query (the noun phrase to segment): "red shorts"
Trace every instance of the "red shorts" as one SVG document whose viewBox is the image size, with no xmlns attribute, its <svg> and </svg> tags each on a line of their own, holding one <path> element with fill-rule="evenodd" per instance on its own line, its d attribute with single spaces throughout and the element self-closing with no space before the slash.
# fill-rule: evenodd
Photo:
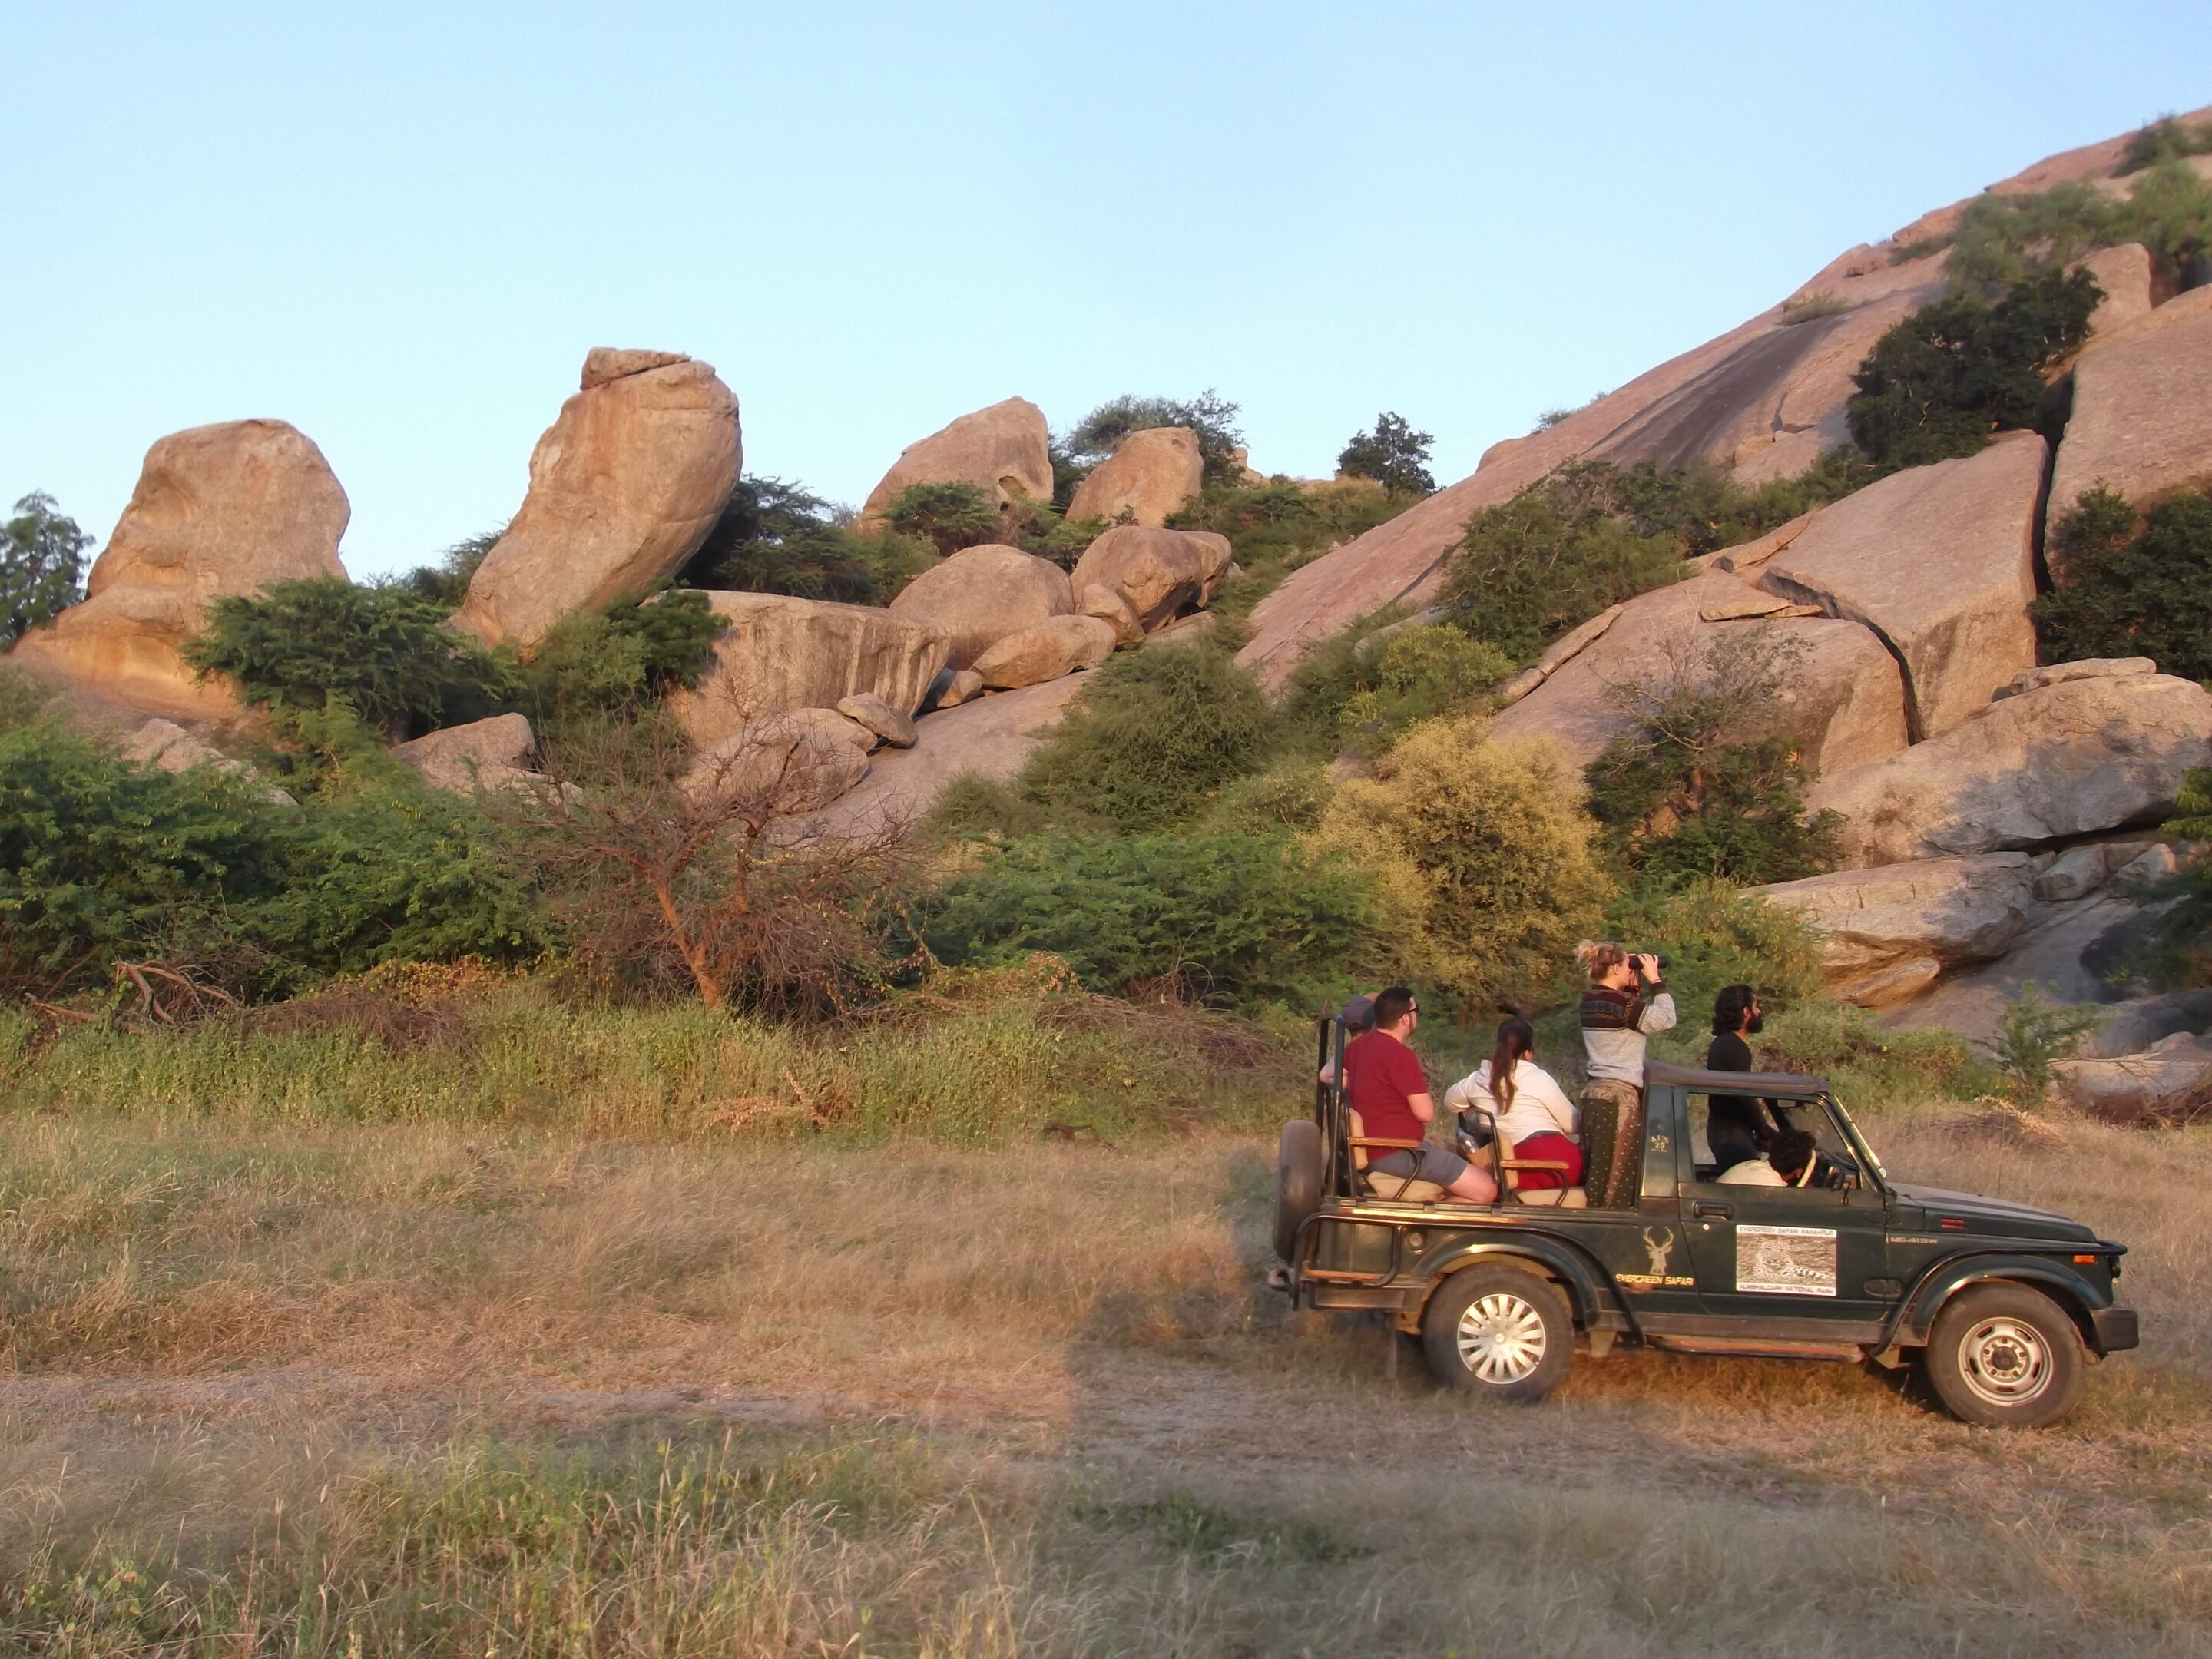
<svg viewBox="0 0 2212 1659">
<path fill-rule="evenodd" d="M 1545 1132 L 1515 1143 L 1515 1158 L 1565 1163 L 1569 1166 L 1564 1176 L 1552 1170 L 1523 1170 L 1517 1173 L 1519 1188 L 1541 1190 L 1582 1185 L 1584 1170 L 1583 1151 L 1578 1144 L 1557 1132 Z"/>
</svg>

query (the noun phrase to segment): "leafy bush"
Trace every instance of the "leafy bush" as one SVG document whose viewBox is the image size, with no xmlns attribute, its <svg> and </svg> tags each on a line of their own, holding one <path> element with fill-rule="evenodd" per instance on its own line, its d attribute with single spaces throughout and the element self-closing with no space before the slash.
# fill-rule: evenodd
<svg viewBox="0 0 2212 1659">
<path fill-rule="evenodd" d="M 417 568 L 401 579 L 402 585 L 425 599 L 434 602 L 451 612 L 464 604 L 471 579 L 505 532 L 503 527 L 465 538 L 447 549 L 434 563 Z"/>
<path fill-rule="evenodd" d="M 1191 429 L 1198 438 L 1207 481 L 1234 483 L 1242 473 L 1236 456 L 1244 440 L 1236 423 L 1240 407 L 1210 388 L 1188 400 L 1125 394 L 1093 409 L 1062 441 L 1062 448 L 1072 465 L 1091 465 L 1109 456 L 1135 430 L 1181 426 Z"/>
<path fill-rule="evenodd" d="M 2101 1018 L 2097 1009 L 2049 1005 L 2033 982 L 2029 981 L 2008 1003 L 1996 1023 L 1994 1038 L 1986 1047 L 2016 1100 L 2038 1101 L 2053 1078 L 2053 1062 L 2072 1055 L 2084 1035 L 2095 1027 Z"/>
<path fill-rule="evenodd" d="M 684 586 L 786 594 L 805 599 L 866 605 L 884 605 L 915 574 L 933 562 L 934 550 L 921 538 L 893 532 L 864 535 L 852 530 L 848 514 L 795 483 L 776 478 L 748 476 L 739 480 L 720 518 L 678 578 Z"/>
<path fill-rule="evenodd" d="M 1958 290 L 1917 311 L 1882 336 L 1854 376 L 1858 390 L 1846 404 L 1853 439 L 1869 459 L 1885 470 L 1923 465 L 1980 452 L 1997 428 L 2048 425 L 2045 370 L 2081 347 L 2102 291 L 2085 270 L 2066 274 L 2052 272 L 2014 283 L 1993 306 L 1968 290 Z"/>
<path fill-rule="evenodd" d="M 1752 884 L 1796 879 L 1832 869 L 1840 852 L 1840 817 L 1826 811 L 1808 819 L 1800 792 L 1808 776 L 1792 733 L 1773 731 L 1771 711 L 1781 705 L 1799 671 L 1800 653 L 1747 630 L 1680 642 L 1669 666 L 1655 684 L 1621 686 L 1616 697 L 1635 717 L 1635 726 L 1610 743 L 1587 770 L 1589 811 L 1605 829 L 1605 845 L 1618 866 L 1662 883 L 1684 877 L 1721 878 Z"/>
<path fill-rule="evenodd" d="M 1573 461 L 1501 504 L 1471 515 L 1460 541 L 1448 553 L 1446 599 L 1467 631 L 1521 661 L 1531 660 L 1551 641 L 1605 608 L 1678 577 L 1682 560 L 1746 541 L 1869 482 L 1872 475 L 1854 457 L 1833 452 L 1806 476 L 1745 490 L 1706 471 L 1663 470 L 1647 461 L 1624 469 L 1605 461 Z"/>
<path fill-rule="evenodd" d="M 319 709 L 337 699 L 398 741 L 446 724 L 479 718 L 512 702 L 518 689 L 510 672 L 471 638 L 445 628 L 446 607 L 404 585 L 356 586 L 338 577 L 316 577 L 270 582 L 258 596 L 222 595 L 209 607 L 206 633 L 186 644 L 181 655 L 202 674 L 227 673 L 249 704 L 289 709 Z"/>
<path fill-rule="evenodd" d="M 1882 1026 L 1867 1010 L 1813 999 L 1798 1004 L 1768 1022 L 1763 1033 L 1752 1040 L 1759 1068 L 1824 1077 L 1852 1104 L 1933 1098 L 1972 1099 L 1989 1092 L 1997 1080 L 1960 1036 L 1947 1030 L 1893 1030 Z"/>
<path fill-rule="evenodd" d="M 2130 137 L 2114 173 L 2122 177 L 2154 166 L 2166 160 L 2212 153 L 2212 122 L 2201 123 L 2193 129 L 2170 115 L 2148 124 Z"/>
<path fill-rule="evenodd" d="M 1845 313 L 1855 308 L 1856 303 L 1828 290 L 1823 289 L 1795 297 L 1783 303 L 1779 320 L 1785 325 L 1792 325 Z"/>
<path fill-rule="evenodd" d="M 32 990 L 49 994 L 105 982 L 113 960 L 146 953 L 156 941 L 165 955 L 221 950 L 244 932 L 237 915 L 277 887 L 283 869 L 284 818 L 261 787 L 206 767 L 176 774 L 130 766 L 111 746 L 34 718 L 0 735 L 0 981 L 14 997 Z"/>
<path fill-rule="evenodd" d="M 521 672 L 521 699 L 541 733 L 560 736 L 606 716 L 632 714 L 673 689 L 694 687 L 712 659 L 714 643 L 726 626 L 702 592 L 681 589 L 665 591 L 647 602 L 622 601 L 600 611 L 562 617 L 538 643 Z"/>
<path fill-rule="evenodd" d="M 1325 765 L 1316 761 L 1294 760 L 1234 781 L 1224 787 L 1197 826 L 1208 833 L 1267 836 L 1290 830 L 1303 831 L 1316 829 L 1335 788 Z"/>
<path fill-rule="evenodd" d="M 2144 655 L 2155 659 L 2164 672 L 2198 680 L 2212 677 L 2212 493 L 2185 492 L 2162 502 L 2140 519 L 2124 496 L 2101 485 L 2087 492 L 2053 525 L 2049 540 L 2056 586 L 2035 602 L 2033 611 L 2045 660 L 2054 663 L 2097 657 Z"/>
<path fill-rule="evenodd" d="M 1473 1010 L 1498 1000 L 1538 1004 L 1555 994 L 1571 962 L 1571 946 L 1594 926 L 1608 886 L 1590 857 L 1591 825 L 1574 804 L 1574 792 L 1548 742 L 1493 743 L 1484 719 L 1469 716 L 1417 726 L 1382 758 L 1375 777 L 1340 783 L 1311 842 L 1343 854 L 1375 880 L 1377 927 L 1365 968 L 1412 975 Z"/>
<path fill-rule="evenodd" d="M 985 851 L 975 868 L 952 877 L 926 902 L 921 926 L 931 950 L 945 963 L 990 965 L 1044 950 L 1064 957 L 1088 988 L 1119 994 L 1145 993 L 1248 1009 L 1274 1002 L 1302 1006 L 1339 989 L 1371 908 L 1366 884 L 1343 860 L 1305 857 L 1293 839 L 1241 835 L 1114 837 L 1049 836 L 1024 839 Z"/>
<path fill-rule="evenodd" d="M 1230 621 L 1241 620 L 1261 598 L 1299 566 L 1396 515 L 1411 504 L 1409 498 L 1394 495 L 1370 479 L 1348 479 L 1310 487 L 1287 481 L 1249 486 L 1237 482 L 1209 482 L 1199 498 L 1168 520 L 1171 527 L 1215 532 L 1227 537 L 1242 574 L 1218 591 L 1211 608 Z"/>
<path fill-rule="evenodd" d="M 2185 272 L 2212 240 L 2212 186 L 2178 155 L 2148 161 L 2124 201 L 2085 181 L 2069 181 L 2039 192 L 1984 194 L 1969 204 L 1951 240 L 1950 273 L 1958 285 L 1987 297 L 2025 280 L 2061 274 L 2069 265 L 2097 249 L 2131 242 L 2143 242 L 2165 282 L 2179 287 Z"/>
<path fill-rule="evenodd" d="M 1255 680 L 1221 651 L 1200 645 L 1120 653 L 1097 672 L 1067 717 L 1032 756 L 1020 776 L 1020 791 L 1054 814 L 1094 814 L 1127 832 L 1162 829 L 1184 823 L 1201 811 L 1224 785 L 1257 769 L 1266 760 L 1272 737 L 1268 707 Z"/>
<path fill-rule="evenodd" d="M 1354 688 L 1335 712 L 1335 726 L 1351 748 L 1370 753 L 1413 723 L 1443 714 L 1468 712 L 1513 671 L 1515 664 L 1492 643 L 1470 638 L 1458 628 L 1435 623 L 1389 629 L 1362 641 L 1352 654 Z"/>
<path fill-rule="evenodd" d="M 886 506 L 884 516 L 896 532 L 930 543 L 942 556 L 968 547 L 993 542 L 1002 535 L 1006 522 L 1000 508 L 981 487 L 963 481 L 917 483 L 906 488 Z"/>
<path fill-rule="evenodd" d="M 1342 476 L 1370 478 L 1382 483 L 1392 495 L 1420 496 L 1433 493 L 1437 484 L 1427 467 L 1434 441 L 1432 434 L 1415 432 L 1402 416 L 1388 411 L 1379 414 L 1374 429 L 1355 434 L 1338 456 L 1338 469 Z"/>
<path fill-rule="evenodd" d="M 33 627 L 42 625 L 83 598 L 84 554 L 93 540 L 74 520 L 56 512 L 52 497 L 35 490 L 15 503 L 15 517 L 0 526 L 0 649 L 4 649 Z"/>
</svg>

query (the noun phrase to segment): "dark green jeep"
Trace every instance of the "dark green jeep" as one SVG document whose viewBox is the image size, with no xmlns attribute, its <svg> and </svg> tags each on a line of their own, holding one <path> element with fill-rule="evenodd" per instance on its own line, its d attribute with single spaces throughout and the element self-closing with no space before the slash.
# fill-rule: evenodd
<svg viewBox="0 0 2212 1659">
<path fill-rule="evenodd" d="M 1893 1370 L 1917 1356 L 1937 1396 L 1960 1419 L 1983 1425 L 2038 1426 L 2057 1420 L 2078 1402 L 2087 1359 L 2137 1346 L 2137 1316 L 2113 1297 L 2124 1248 L 2060 1215 L 1988 1199 L 1893 1182 L 1835 1095 L 1820 1079 L 1785 1074 L 1713 1073 L 1654 1064 L 1647 1069 L 1642 1180 L 1635 1210 L 1589 1208 L 1583 1191 L 1509 1192 L 1513 1164 L 1463 1131 L 1461 1152 L 1499 1176 L 1500 1200 L 1486 1206 L 1446 1201 L 1437 1188 L 1368 1174 L 1342 1090 L 1322 1083 L 1313 1119 L 1286 1124 L 1281 1136 L 1275 1218 L 1276 1249 L 1288 1267 L 1274 1276 L 1298 1307 L 1386 1310 L 1399 1330 L 1421 1338 L 1431 1370 L 1447 1384 L 1504 1400 L 1537 1401 L 1559 1382 L 1578 1341 L 1600 1356 L 1620 1340 L 1682 1353 L 1872 1362 Z M 1806 1186 L 1725 1186 L 1699 1158 L 1708 1098 L 1714 1094 L 1764 1097 L 1784 1125 L 1811 1133 L 1820 1152 Z M 1342 1036 L 1324 1021 L 1323 1055 L 1334 1046 L 1340 1061 Z"/>
</svg>

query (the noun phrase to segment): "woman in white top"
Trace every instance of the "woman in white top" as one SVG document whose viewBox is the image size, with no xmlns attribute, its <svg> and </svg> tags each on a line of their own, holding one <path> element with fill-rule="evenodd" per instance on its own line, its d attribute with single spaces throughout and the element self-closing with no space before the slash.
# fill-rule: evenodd
<svg viewBox="0 0 2212 1659">
<path fill-rule="evenodd" d="M 1498 1130 L 1514 1142 L 1516 1158 L 1566 1163 L 1565 1173 L 1546 1170 L 1522 1171 L 1517 1183 L 1524 1189 L 1540 1189 L 1581 1185 L 1584 1158 L 1579 1143 L 1579 1111 L 1556 1081 L 1534 1062 L 1534 1030 L 1527 1020 L 1514 1017 L 1501 1024 L 1492 1056 L 1444 1092 L 1444 1104 L 1456 1111 L 1480 1109 L 1492 1112 Z"/>
</svg>

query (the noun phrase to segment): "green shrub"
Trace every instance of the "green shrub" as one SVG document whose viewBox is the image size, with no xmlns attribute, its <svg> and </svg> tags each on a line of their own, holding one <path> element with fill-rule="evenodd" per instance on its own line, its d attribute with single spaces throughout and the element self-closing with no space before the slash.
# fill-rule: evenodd
<svg viewBox="0 0 2212 1659">
<path fill-rule="evenodd" d="M 206 632 L 186 644 L 181 654 L 200 674 L 226 673 L 252 705 L 289 709 L 319 709 L 335 699 L 398 741 L 444 725 L 483 717 L 511 704 L 520 689 L 509 671 L 472 639 L 443 626 L 448 611 L 440 604 L 403 585 L 356 586 L 339 577 L 319 577 L 270 582 L 258 596 L 222 595 L 209 607 Z"/>
<path fill-rule="evenodd" d="M 1224 787 L 1198 825 L 1208 833 L 1263 836 L 1316 829 L 1335 788 L 1325 765 L 1316 761 L 1292 760 L 1232 781 Z"/>
<path fill-rule="evenodd" d="M 1171 527 L 1215 532 L 1228 538 L 1241 573 L 1216 594 L 1211 608 L 1229 622 L 1241 621 L 1256 603 L 1296 568 L 1396 515 L 1412 504 L 1412 497 L 1393 495 L 1373 480 L 1358 478 L 1308 486 L 1286 480 L 1251 486 L 1233 480 L 1208 482 L 1199 498 L 1168 520 Z"/>
<path fill-rule="evenodd" d="M 288 824 L 284 810 L 265 799 L 266 787 L 204 766 L 178 773 L 130 766 L 111 745 L 35 718 L 0 734 L 0 980 L 13 996 L 33 990 L 47 994 L 105 983 L 114 960 L 158 950 L 168 956 L 219 951 L 245 932 L 240 915 L 277 888 L 283 877 Z"/>
<path fill-rule="evenodd" d="M 428 787 L 411 769 L 392 757 L 341 709 L 299 716 L 287 723 L 291 738 L 311 752 L 309 763 L 291 769 L 284 781 L 302 803 L 284 822 L 282 875 L 249 915 L 251 937 L 282 963 L 307 973 L 358 973 L 388 962 L 448 961 L 466 957 L 502 962 L 529 961 L 550 948 L 552 933 L 523 872 L 508 856 L 501 832 L 475 799 Z M 301 971 L 273 975 L 279 984 L 296 984 Z"/>
<path fill-rule="evenodd" d="M 721 516 L 678 578 L 683 586 L 785 594 L 805 599 L 865 605 L 885 605 L 915 574 L 934 562 L 935 550 L 921 538 L 894 532 L 860 535 L 850 528 L 848 514 L 798 484 L 776 478 L 748 476 L 739 480 Z"/>
<path fill-rule="evenodd" d="M 1112 453 L 1129 434 L 1142 428 L 1186 427 L 1197 436 L 1208 482 L 1235 483 L 1241 472 L 1236 454 L 1244 440 L 1236 423 L 1240 407 L 1210 388 L 1188 400 L 1125 394 L 1093 409 L 1062 441 L 1063 452 L 1074 466 L 1092 466 Z"/>
<path fill-rule="evenodd" d="M 1665 470 L 1646 461 L 1625 469 L 1605 461 L 1571 461 L 1505 502 L 1471 515 L 1461 539 L 1448 551 L 1445 599 L 1465 630 L 1520 662 L 1530 661 L 1550 642 L 1607 607 L 1678 578 L 1683 560 L 1753 539 L 1792 518 L 1859 488 L 1874 476 L 1856 457 L 1833 451 L 1803 477 L 1745 490 L 1706 471 Z"/>
<path fill-rule="evenodd" d="M 1005 532 L 1005 514 L 981 487 L 965 481 L 916 483 L 905 489 L 887 505 L 884 516 L 896 532 L 927 542 L 943 556 L 966 548 L 998 540 Z"/>
<path fill-rule="evenodd" d="M 1223 786 L 1261 767 L 1273 739 L 1269 710 L 1255 679 L 1220 650 L 1199 645 L 1121 653 L 1096 672 L 1067 717 L 1033 755 L 1019 776 L 1022 792 L 1054 814 L 1096 814 L 1125 831 L 1158 830 L 1184 823 L 1201 811 Z"/>
<path fill-rule="evenodd" d="M 2130 137 L 2114 173 L 2124 177 L 2169 159 L 2212 153 L 2212 122 L 2202 123 L 2192 128 L 2170 115 L 2146 125 Z"/>
<path fill-rule="evenodd" d="M 3 650 L 32 628 L 44 624 L 83 598 L 84 555 L 93 540 L 73 520 L 58 513 L 52 497 L 36 490 L 15 501 L 13 518 L 0 526 L 0 650 Z"/>
<path fill-rule="evenodd" d="M 2085 270 L 2066 274 L 2051 272 L 2014 283 L 1995 305 L 1963 289 L 1917 311 L 1882 336 L 1854 376 L 1858 390 L 1847 403 L 1847 416 L 1855 442 L 1878 467 L 1894 470 L 1978 453 L 1998 428 L 2049 426 L 2045 370 L 2081 347 L 2102 291 Z"/>
<path fill-rule="evenodd" d="M 1847 313 L 1856 308 L 1856 303 L 1828 290 L 1823 289 L 1791 298 L 1781 306 L 1779 320 L 1785 325 L 1794 325 Z"/>
<path fill-rule="evenodd" d="M 404 587 L 452 612 L 463 605 L 472 577 L 504 533 L 504 526 L 465 538 L 447 549 L 434 563 L 419 567 L 400 580 Z"/>
<path fill-rule="evenodd" d="M 1998 1081 L 1991 1068 L 1976 1058 L 1966 1039 L 1947 1030 L 1893 1030 L 1883 1026 L 1866 1010 L 1821 1000 L 1806 1000 L 1768 1021 L 1763 1033 L 1751 1040 L 1759 1068 L 1823 1077 L 1852 1105 L 1940 1099 L 1972 1099 L 1990 1092 Z"/>
<path fill-rule="evenodd" d="M 1549 479 L 1470 518 L 1462 539 L 1449 550 L 1447 602 L 1465 618 L 1471 631 L 1517 662 L 1531 660 L 1551 641 L 1608 606 L 1674 580 L 1680 574 L 1681 550 L 1673 536 L 1640 533 L 1612 515 L 1602 502 Z"/>
<path fill-rule="evenodd" d="M 2033 611 L 2044 660 L 2055 663 L 2090 658 L 2139 655 L 2153 657 L 2164 672 L 2194 679 L 2212 678 L 2212 493 L 2184 492 L 2154 507 L 2140 519 L 2123 495 L 2101 486 L 2087 492 L 2052 526 L 2049 542 L 2057 586 L 2034 602 Z"/>
<path fill-rule="evenodd" d="M 1955 283 L 1985 298 L 2026 280 L 2061 275 L 2072 263 L 2100 248 L 2136 241 L 2146 245 L 2164 282 L 2178 284 L 2190 264 L 2203 254 L 2212 234 L 2212 185 L 2176 154 L 2145 162 L 2126 199 L 2116 198 L 2086 181 L 2069 181 L 2039 192 L 1984 194 L 1968 204 L 1951 242 L 1950 271 Z"/>
<path fill-rule="evenodd" d="M 1340 453 L 1337 466 L 1341 476 L 1370 478 L 1380 483 L 1393 495 L 1422 496 L 1434 492 L 1437 485 L 1428 467 L 1434 441 L 1432 434 L 1415 432 L 1402 416 L 1389 411 L 1379 414 L 1373 430 L 1356 433 Z"/>
<path fill-rule="evenodd" d="M 1985 1046 L 2015 1099 L 2033 1103 L 2040 1099 L 2054 1076 L 2052 1063 L 2069 1057 L 2078 1048 L 2081 1038 L 2099 1024 L 2101 1015 L 2096 1008 L 2050 1005 L 2033 981 L 2028 982 L 2010 1000 L 1997 1021 L 1993 1039 Z"/>
<path fill-rule="evenodd" d="M 1365 884 L 1343 860 L 1304 855 L 1293 838 L 1241 835 L 1113 837 L 1050 836 L 1024 839 L 984 851 L 976 866 L 946 881 L 925 903 L 921 927 L 932 951 L 947 963 L 990 965 L 1042 950 L 1064 957 L 1088 988 L 1118 994 L 1168 992 L 1182 999 L 1247 1009 L 1273 1002 L 1302 1006 L 1339 990 L 1372 903 Z"/>
<path fill-rule="evenodd" d="M 679 589 L 665 591 L 647 602 L 621 601 L 600 611 L 565 617 L 540 640 L 521 672 L 521 701 L 543 734 L 559 735 L 596 720 L 633 714 L 677 687 L 694 687 L 712 660 L 714 643 L 726 627 L 702 592 Z"/>
<path fill-rule="evenodd" d="M 1372 752 L 1413 723 L 1443 714 L 1468 712 L 1514 670 L 1514 662 L 1489 641 L 1472 639 L 1455 626 L 1420 624 L 1396 629 L 1367 640 L 1353 655 L 1356 688 L 1336 711 L 1336 725 L 1351 748 Z"/>
<path fill-rule="evenodd" d="M 1349 779 L 1338 787 L 1310 842 L 1340 854 L 1373 879 L 1376 891 L 1376 931 L 1361 966 L 1374 973 L 1406 974 L 1473 1011 L 1501 1000 L 1531 1006 L 1553 999 L 1571 964 L 1572 945 L 1595 925 L 1608 885 L 1590 857 L 1591 824 L 1575 805 L 1573 790 L 1548 742 L 1494 743 L 1482 718 L 1470 716 L 1416 726 L 1382 758 L 1375 777 Z"/>
<path fill-rule="evenodd" d="M 1840 817 L 1830 811 L 1807 817 L 1801 792 L 1808 777 L 1794 733 L 1774 731 L 1769 711 L 1784 704 L 1802 654 L 1748 631 L 1723 632 L 1680 660 L 1658 683 L 1618 687 L 1615 696 L 1635 716 L 1635 726 L 1612 741 L 1587 769 L 1589 811 L 1603 827 L 1606 848 L 1619 867 L 1661 883 L 1685 877 L 1718 878 L 1753 884 L 1796 879 L 1832 869 L 1840 853 Z"/>
</svg>

